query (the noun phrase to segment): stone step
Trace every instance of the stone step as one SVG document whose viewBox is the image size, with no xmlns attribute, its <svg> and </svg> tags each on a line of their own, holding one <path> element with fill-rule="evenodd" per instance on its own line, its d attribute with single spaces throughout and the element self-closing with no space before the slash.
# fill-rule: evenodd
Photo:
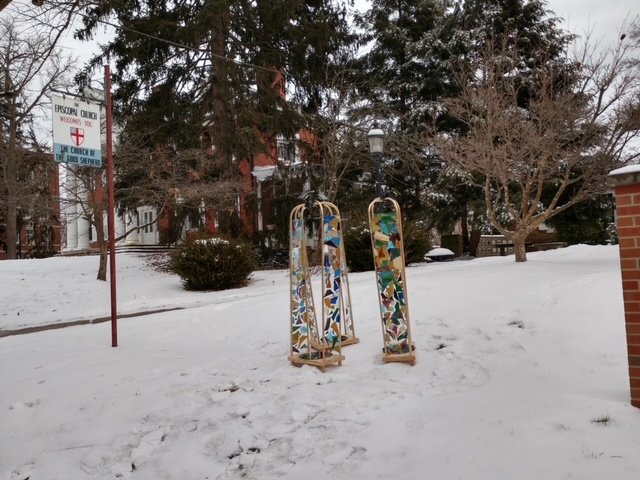
<svg viewBox="0 0 640 480">
<path fill-rule="evenodd" d="M 176 247 L 171 245 L 172 246 L 162 245 L 116 245 L 116 253 L 122 253 L 126 254 L 131 253 L 141 254 L 150 253 L 169 253 L 175 251 Z"/>
</svg>

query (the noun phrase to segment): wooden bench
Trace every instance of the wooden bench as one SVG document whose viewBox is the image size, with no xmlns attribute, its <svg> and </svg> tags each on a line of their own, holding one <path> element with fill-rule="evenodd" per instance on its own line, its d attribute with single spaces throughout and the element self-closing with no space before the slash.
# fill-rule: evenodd
<svg viewBox="0 0 640 480">
<path fill-rule="evenodd" d="M 513 248 L 515 244 L 511 243 L 499 243 L 495 245 L 499 250 L 500 257 L 501 256 L 506 256 L 506 249 L 509 248 Z M 525 248 L 527 252 L 531 250 L 529 249 L 533 246 L 535 246 L 530 242 L 526 242 L 525 244 Z"/>
<path fill-rule="evenodd" d="M 543 243 L 533 244 L 532 247 L 537 251 L 544 251 L 554 249 L 567 247 L 567 242 L 547 242 Z"/>
</svg>

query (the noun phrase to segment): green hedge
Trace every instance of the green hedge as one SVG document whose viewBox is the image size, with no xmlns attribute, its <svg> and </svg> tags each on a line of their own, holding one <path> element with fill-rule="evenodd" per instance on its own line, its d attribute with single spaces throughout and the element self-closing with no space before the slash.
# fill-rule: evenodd
<svg viewBox="0 0 640 480">
<path fill-rule="evenodd" d="M 352 224 L 343 231 L 343 238 L 345 246 L 345 254 L 348 267 L 350 271 L 355 272 L 373 270 L 373 265 L 371 245 L 370 234 L 368 223 L 364 221 L 359 221 Z"/>
<path fill-rule="evenodd" d="M 358 221 L 347 227 L 343 232 L 347 264 L 350 271 L 356 272 L 374 270 L 371 246 L 370 232 L 368 222 L 364 221 Z M 403 232 L 405 251 L 405 263 L 407 265 L 424 261 L 425 254 L 431 250 L 430 231 L 419 221 L 405 221 L 403 224 Z"/>
</svg>

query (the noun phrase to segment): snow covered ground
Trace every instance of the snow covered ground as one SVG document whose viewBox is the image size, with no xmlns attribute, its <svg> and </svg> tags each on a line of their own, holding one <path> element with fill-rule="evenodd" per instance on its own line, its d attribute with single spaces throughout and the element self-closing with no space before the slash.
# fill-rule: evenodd
<svg viewBox="0 0 640 480">
<path fill-rule="evenodd" d="M 362 342 L 344 349 L 346 362 L 323 373 L 313 367 L 293 368 L 288 362 L 288 277 L 285 271 L 255 272 L 253 284 L 243 289 L 204 293 L 184 292 L 177 277 L 152 270 L 140 256 L 118 255 L 119 310 L 122 314 L 180 306 L 184 309 L 119 320 L 119 348 L 112 348 L 109 322 L 0 338 L 0 480 L 140 479 L 156 480 L 255 479 L 367 479 L 388 478 L 453 480 L 599 479 L 634 480 L 640 477 L 640 410 L 630 406 L 618 247 L 576 247 L 530 254 L 527 264 L 515 264 L 512 256 L 419 265 L 408 269 L 409 299 L 418 358 L 416 366 L 381 363 L 382 340 L 373 273 L 350 274 L 356 332 Z M 0 330 L 109 316 L 109 285 L 95 280 L 97 256 L 0 262 Z"/>
</svg>

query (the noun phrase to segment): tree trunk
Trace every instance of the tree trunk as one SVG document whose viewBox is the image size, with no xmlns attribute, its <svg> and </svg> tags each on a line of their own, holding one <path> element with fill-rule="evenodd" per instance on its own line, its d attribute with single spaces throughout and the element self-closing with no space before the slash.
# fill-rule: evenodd
<svg viewBox="0 0 640 480">
<path fill-rule="evenodd" d="M 212 123 L 211 128 L 212 138 L 216 158 L 220 166 L 226 168 L 230 174 L 233 168 L 232 154 L 228 146 L 230 137 L 233 136 L 233 123 L 229 105 L 232 101 L 229 85 L 228 66 L 227 60 L 226 43 L 229 27 L 229 14 L 227 6 L 222 5 L 216 17 L 212 30 L 212 35 L 209 46 L 214 57 L 212 61 L 213 65 L 213 73 L 211 91 L 211 103 Z"/>
<path fill-rule="evenodd" d="M 99 246 L 99 268 L 97 276 L 97 280 L 103 281 L 107 281 L 107 269 L 108 251 L 108 247 L 107 243 L 103 241 Z"/>
<path fill-rule="evenodd" d="M 476 257 L 477 255 L 477 250 L 480 242 L 481 236 L 481 231 L 476 229 L 472 229 L 470 235 L 469 247 L 469 251 L 470 255 Z"/>
<path fill-rule="evenodd" d="M 513 239 L 515 258 L 515 262 L 525 262 L 527 261 L 525 241 L 526 237 L 521 238 L 519 237 L 514 237 Z"/>
<path fill-rule="evenodd" d="M 7 200 L 6 233 L 7 259 L 17 259 L 16 239 L 18 234 L 17 227 L 17 182 L 16 165 L 17 161 L 16 142 L 16 120 L 15 97 L 11 97 L 9 107 L 9 141 L 6 159 L 6 173 L 5 180 L 7 188 Z"/>
<path fill-rule="evenodd" d="M 462 253 L 463 255 L 470 252 L 470 246 L 468 224 L 468 212 L 466 208 L 465 208 L 460 218 L 461 222 L 462 246 Z"/>
<path fill-rule="evenodd" d="M 99 267 L 97 275 L 97 280 L 106 281 L 107 279 L 106 273 L 107 271 L 108 243 L 105 238 L 104 229 L 104 224 L 102 210 L 96 209 L 94 216 L 96 229 L 97 243 L 99 247 Z"/>
</svg>

